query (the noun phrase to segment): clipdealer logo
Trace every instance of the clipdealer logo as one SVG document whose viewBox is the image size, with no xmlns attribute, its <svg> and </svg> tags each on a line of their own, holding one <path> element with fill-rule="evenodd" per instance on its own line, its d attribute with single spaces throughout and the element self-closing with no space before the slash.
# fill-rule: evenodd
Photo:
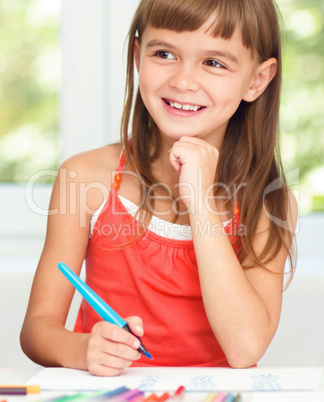
<svg viewBox="0 0 324 402">
<path fill-rule="evenodd" d="M 97 210 L 94 210 L 89 207 L 87 200 L 89 192 L 94 190 L 100 193 L 102 197 L 102 204 L 107 198 L 109 193 L 109 189 L 104 183 L 97 181 L 86 183 L 77 181 L 78 172 L 74 170 L 68 171 L 64 168 L 59 171 L 51 170 L 42 170 L 32 175 L 26 184 L 25 193 L 25 200 L 30 210 L 34 213 L 41 216 L 62 215 L 75 215 L 79 214 L 79 223 L 80 227 L 86 227 L 87 223 L 87 217 L 95 214 Z M 207 209 L 209 213 L 216 215 L 224 215 L 229 214 L 229 211 L 220 212 L 213 210 L 210 206 L 210 199 L 227 200 L 236 195 L 237 191 L 242 187 L 247 185 L 245 183 L 235 186 L 233 191 L 224 183 L 215 183 L 208 188 L 205 194 L 201 193 L 202 186 L 198 184 L 198 191 L 189 183 L 181 183 L 186 189 L 184 198 L 193 204 L 199 210 L 195 211 L 200 215 L 203 210 L 203 206 Z M 156 183 L 152 186 L 147 188 L 143 180 L 138 174 L 128 171 L 124 171 L 123 175 L 132 175 L 139 181 L 142 192 L 142 197 L 138 205 L 134 206 L 137 210 L 141 208 L 145 202 L 153 199 L 171 202 L 171 207 L 163 211 L 158 211 L 154 209 L 149 201 L 147 206 L 152 215 L 162 218 L 167 215 L 178 213 L 179 216 L 189 214 L 189 210 L 181 212 L 177 211 L 177 202 L 181 201 L 181 196 L 175 199 L 171 188 L 167 185 L 163 183 Z M 41 205 L 37 202 L 35 194 L 35 189 L 39 180 L 45 177 L 51 177 L 59 179 L 59 196 L 57 208 L 49 209 L 47 205 Z M 266 197 L 272 192 L 282 188 L 283 184 L 280 177 L 268 185 L 265 189 L 263 195 L 263 210 L 267 218 L 279 226 L 289 231 L 288 219 L 284 221 L 273 215 L 267 210 Z M 299 167 L 286 173 L 287 181 L 288 185 L 299 203 L 300 193 L 298 186 L 300 185 Z M 217 234 L 224 229 L 207 222 L 202 227 L 202 223 L 196 227 L 193 234 L 200 233 L 204 233 Z M 211 192 L 215 186 L 221 186 L 224 191 L 224 195 L 218 196 L 212 196 Z M 111 203 L 112 213 L 116 215 L 125 213 L 116 206 L 115 200 Z M 165 195 L 159 195 L 155 192 L 160 188 L 164 189 Z M 243 227 L 237 228 L 238 232 L 245 233 L 247 228 Z M 295 233 L 299 232 L 299 216 L 297 226 Z M 199 180 L 202 181 L 202 171 L 199 174 Z M 112 179 L 116 172 L 114 171 L 112 175 Z"/>
</svg>

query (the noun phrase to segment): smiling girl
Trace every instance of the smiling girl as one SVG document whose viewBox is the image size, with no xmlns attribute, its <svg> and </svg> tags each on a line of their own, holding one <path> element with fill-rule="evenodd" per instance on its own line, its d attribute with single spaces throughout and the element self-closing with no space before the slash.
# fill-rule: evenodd
<svg viewBox="0 0 324 402">
<path fill-rule="evenodd" d="M 216 366 L 249 367 L 255 365 L 265 352 L 276 331 L 280 315 L 286 258 L 292 259 L 291 247 L 297 218 L 296 201 L 287 188 L 278 151 L 278 125 L 281 72 L 280 36 L 276 6 L 272 0 L 141 0 L 129 31 L 127 80 L 121 142 L 79 155 L 65 162 L 60 169 L 68 180 L 63 183 L 59 174 L 54 185 L 50 208 L 59 212 L 49 216 L 46 240 L 36 273 L 21 337 L 22 348 L 29 357 L 39 364 L 84 369 L 96 375 L 117 375 L 127 366 Z M 83 301 L 73 333 L 64 328 L 74 290 L 56 267 L 63 260 L 79 275 L 84 258 L 86 262 L 86 280 L 88 285 L 124 317 L 135 335 L 140 336 L 153 357 L 152 362 L 139 355 L 137 337 L 103 320 Z M 60 203 L 63 193 L 69 206 L 72 199 L 70 191 L 76 185 L 79 191 L 74 213 L 60 213 Z M 139 77 L 139 89 L 134 98 L 134 81 L 135 67 Z"/>
</svg>

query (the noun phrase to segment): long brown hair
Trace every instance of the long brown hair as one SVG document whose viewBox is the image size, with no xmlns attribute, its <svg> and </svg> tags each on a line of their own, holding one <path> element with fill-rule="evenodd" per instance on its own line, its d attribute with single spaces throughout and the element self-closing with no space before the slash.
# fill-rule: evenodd
<svg viewBox="0 0 324 402">
<path fill-rule="evenodd" d="M 293 237 L 286 224 L 288 212 L 287 188 L 279 150 L 279 109 L 282 73 L 280 24 L 278 10 L 273 0 L 142 0 L 138 7 L 129 31 L 128 40 L 128 51 L 125 101 L 121 127 L 121 140 L 126 153 L 127 160 L 131 168 L 141 175 L 147 187 L 158 184 L 152 172 L 151 164 L 159 155 L 159 136 L 157 127 L 146 109 L 138 89 L 134 100 L 134 46 L 135 36 L 140 41 L 144 30 L 149 25 L 156 28 L 163 28 L 178 32 L 197 30 L 212 14 L 217 13 L 213 35 L 229 39 L 238 25 L 241 29 L 243 45 L 252 51 L 253 58 L 260 63 L 273 57 L 277 60 L 277 72 L 265 91 L 258 99 L 250 103 L 243 101 L 229 122 L 222 146 L 216 174 L 217 180 L 233 190 L 233 196 L 227 202 L 232 208 L 235 200 L 238 200 L 241 211 L 241 222 L 248 229 L 242 239 L 244 252 L 241 259 L 247 254 L 253 257 L 253 263 L 244 267 L 263 266 L 277 255 L 283 245 L 288 252 L 293 273 L 293 259 L 286 239 L 289 232 L 289 245 Z M 259 218 L 263 207 L 267 215 L 276 219 L 270 219 L 269 235 L 263 251 L 258 256 L 253 247 L 253 243 Z M 132 148 L 129 144 L 129 128 L 132 115 Z M 215 186 L 215 195 L 221 195 L 224 190 L 223 186 Z M 147 202 L 141 207 L 148 212 Z M 265 199 L 265 189 L 268 193 Z"/>
</svg>

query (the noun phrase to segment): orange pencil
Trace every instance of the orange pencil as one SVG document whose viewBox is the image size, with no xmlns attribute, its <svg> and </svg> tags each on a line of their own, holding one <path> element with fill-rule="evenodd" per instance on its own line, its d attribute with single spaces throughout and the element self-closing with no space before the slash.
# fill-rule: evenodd
<svg viewBox="0 0 324 402">
<path fill-rule="evenodd" d="M 157 401 L 158 399 L 157 395 L 153 393 L 154 394 L 149 395 L 148 397 L 144 399 L 144 402 L 148 402 Z"/>
<path fill-rule="evenodd" d="M 170 399 L 170 394 L 167 392 L 166 392 L 156 400 L 159 402 L 163 402 L 169 399 Z"/>
</svg>

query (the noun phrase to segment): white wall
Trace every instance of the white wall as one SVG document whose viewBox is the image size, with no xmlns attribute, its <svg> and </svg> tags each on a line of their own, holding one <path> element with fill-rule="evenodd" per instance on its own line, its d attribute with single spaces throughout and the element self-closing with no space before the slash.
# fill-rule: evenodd
<svg viewBox="0 0 324 402">
<path fill-rule="evenodd" d="M 126 65 L 126 58 L 123 53 L 124 44 L 131 20 L 139 0 L 124 0 L 118 1 L 96 0 L 91 2 L 84 0 L 70 0 L 62 3 L 62 39 L 63 61 L 63 80 L 61 110 L 61 129 L 64 141 L 63 160 L 76 153 L 119 140 L 119 127 L 124 95 L 124 89 Z"/>
</svg>

